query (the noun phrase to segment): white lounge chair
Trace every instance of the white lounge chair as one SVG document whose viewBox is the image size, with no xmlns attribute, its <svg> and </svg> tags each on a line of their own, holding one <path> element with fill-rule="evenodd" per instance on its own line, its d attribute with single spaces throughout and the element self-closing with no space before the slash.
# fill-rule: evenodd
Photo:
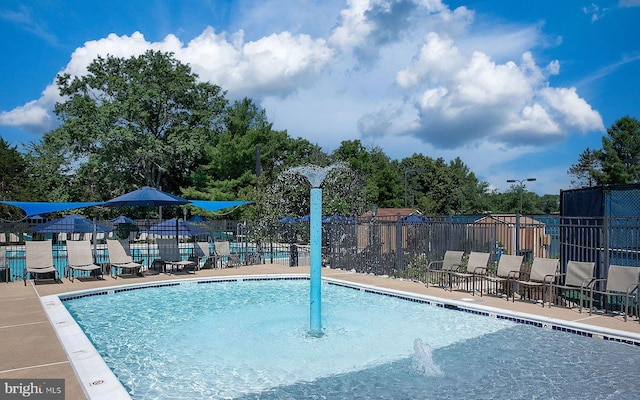
<svg viewBox="0 0 640 400">
<path fill-rule="evenodd" d="M 215 249 L 214 247 L 216 257 L 220 262 L 221 269 L 226 261 L 226 267 L 238 267 L 241 265 L 241 261 L 239 255 L 231 252 L 230 242 L 226 241 L 216 241 L 215 244 Z"/>
<path fill-rule="evenodd" d="M 188 273 L 191 269 L 195 274 L 195 270 L 197 263 L 190 260 L 182 260 L 182 257 L 180 253 L 178 244 L 175 238 L 170 239 L 158 239 L 156 240 L 158 247 L 160 259 L 164 264 L 164 272 L 170 271 L 168 272 L 170 273 L 175 270 L 182 270 Z"/>
<path fill-rule="evenodd" d="M 73 283 L 76 271 L 83 271 L 88 272 L 98 278 L 102 279 L 102 267 L 94 264 L 93 252 L 91 247 L 91 243 L 88 239 L 81 241 L 66 241 L 67 248 L 68 270 L 67 276 Z"/>
<path fill-rule="evenodd" d="M 124 275 L 139 275 L 143 265 L 133 261 L 132 257 L 127 253 L 128 247 L 128 242 L 126 241 L 107 239 L 107 246 L 110 264 L 111 266 L 111 273 L 114 278 Z M 117 274 L 118 270 L 120 270 L 121 274 Z"/>
<path fill-rule="evenodd" d="M 49 274 L 53 274 L 53 279 L 55 283 L 59 282 L 58 272 L 54 265 L 52 243 L 51 241 L 29 241 L 25 242 L 26 254 L 26 264 L 23 275 L 24 286 L 26 286 L 27 275 L 28 277 L 34 276 L 34 283 L 37 283 L 39 275 Z"/>
</svg>

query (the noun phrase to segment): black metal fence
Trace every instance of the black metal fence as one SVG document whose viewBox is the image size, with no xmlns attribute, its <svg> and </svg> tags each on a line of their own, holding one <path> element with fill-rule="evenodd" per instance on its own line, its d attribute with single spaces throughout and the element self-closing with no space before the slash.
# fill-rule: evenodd
<svg viewBox="0 0 640 400">
<path fill-rule="evenodd" d="M 640 217 L 562 217 L 555 215 L 532 215 L 522 218 L 519 227 L 520 247 L 515 246 L 516 228 L 512 219 L 483 216 L 455 217 L 434 217 L 418 222 L 407 222 L 397 218 L 346 219 L 323 224 L 323 264 L 329 267 L 374 274 L 417 279 L 429 262 L 442 259 L 446 250 L 476 251 L 489 252 L 494 263 L 502 253 L 514 254 L 517 247 L 529 262 L 534 257 L 559 258 L 562 273 L 568 260 L 596 262 L 597 277 L 606 278 L 609 264 L 640 266 Z M 30 240 L 52 240 L 57 265 L 62 272 L 66 262 L 65 241 L 85 239 L 96 243 L 96 262 L 107 262 L 103 242 L 107 237 L 130 240 L 132 250 L 151 264 L 157 255 L 154 245 L 155 237 L 177 237 L 184 257 L 188 257 L 195 241 L 229 241 L 244 264 L 271 263 L 294 266 L 309 264 L 309 222 L 266 224 L 259 222 L 221 220 L 189 223 L 185 229 L 179 221 L 154 229 L 161 221 L 139 220 L 127 224 L 114 224 L 108 221 L 92 221 L 93 225 L 106 227 L 107 231 L 74 232 L 71 226 L 63 233 L 45 232 L 39 229 L 44 221 L 23 221 L 16 223 L 0 223 L 0 243 L 3 247 L 10 280 L 21 279 L 24 268 L 24 242 Z"/>
</svg>

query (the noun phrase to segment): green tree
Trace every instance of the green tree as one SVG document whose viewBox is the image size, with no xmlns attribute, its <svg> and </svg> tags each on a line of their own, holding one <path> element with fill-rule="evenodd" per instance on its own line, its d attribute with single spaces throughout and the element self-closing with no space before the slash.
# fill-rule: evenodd
<svg viewBox="0 0 640 400">
<path fill-rule="evenodd" d="M 368 207 L 375 205 L 382 207 L 397 207 L 401 205 L 399 199 L 402 190 L 399 177 L 397 172 L 397 168 L 379 147 L 367 148 L 362 144 L 360 140 L 343 141 L 338 149 L 332 153 L 331 159 L 336 162 L 346 162 L 355 174 L 359 176 L 362 181 L 364 186 L 361 194 Z"/>
<path fill-rule="evenodd" d="M 595 151 L 595 156 L 600 163 L 601 169 L 592 169 L 591 172 L 598 184 L 623 184 L 636 183 L 640 182 L 640 123 L 637 119 L 627 116 L 625 116 L 614 123 L 608 130 L 608 137 L 602 137 L 602 149 Z"/>
<path fill-rule="evenodd" d="M 574 177 L 570 182 L 573 187 L 589 187 L 597 184 L 596 180 L 594 176 L 597 172 L 595 171 L 601 171 L 600 164 L 595 152 L 587 147 L 580 155 L 577 163 L 572 165 L 568 171 L 569 175 Z"/>
<path fill-rule="evenodd" d="M 0 196 L 1 200 L 20 201 L 29 200 L 29 178 L 27 164 L 22 154 L 17 150 L 17 146 L 12 146 L 0 136 Z M 13 220 L 21 217 L 22 213 L 18 209 L 4 205 L 0 205 L 0 216 L 5 219 Z"/>
<path fill-rule="evenodd" d="M 143 185 L 161 187 L 166 191 L 176 193 L 180 187 L 187 184 L 191 173 L 206 158 L 205 147 L 222 130 L 221 118 L 227 103 L 220 87 L 198 81 L 198 76 L 187 66 L 176 60 L 172 54 L 149 50 L 141 56 L 126 59 L 109 56 L 105 58 L 99 57 L 89 65 L 87 75 L 73 78 L 68 74 L 58 75 L 57 83 L 64 102 L 56 104 L 55 111 L 64 124 L 49 134 L 64 143 L 71 156 L 66 164 L 73 167 L 79 185 L 96 188 L 88 195 L 101 197 L 93 199 L 103 200 Z"/>
</svg>

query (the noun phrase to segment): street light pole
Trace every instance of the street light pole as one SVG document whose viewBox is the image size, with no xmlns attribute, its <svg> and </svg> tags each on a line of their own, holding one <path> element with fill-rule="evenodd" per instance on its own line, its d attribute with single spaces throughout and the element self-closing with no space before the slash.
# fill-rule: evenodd
<svg viewBox="0 0 640 400">
<path fill-rule="evenodd" d="M 425 171 L 424 169 L 405 169 L 404 172 L 404 206 L 406 209 L 407 205 L 407 175 L 411 173 L 421 173 Z"/>
<path fill-rule="evenodd" d="M 536 178 L 528 178 L 520 180 L 512 179 L 507 180 L 507 183 L 518 183 L 519 189 L 520 200 L 519 205 L 519 213 L 516 214 L 516 236 L 515 241 L 516 241 L 515 245 L 516 255 L 519 255 L 520 251 L 520 218 L 523 211 L 523 198 L 524 182 L 529 182 L 536 181 Z"/>
</svg>

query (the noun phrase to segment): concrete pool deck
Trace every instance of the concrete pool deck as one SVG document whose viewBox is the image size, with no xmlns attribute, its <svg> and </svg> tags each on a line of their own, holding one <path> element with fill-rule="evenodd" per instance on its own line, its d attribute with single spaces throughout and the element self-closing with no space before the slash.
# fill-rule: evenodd
<svg viewBox="0 0 640 400">
<path fill-rule="evenodd" d="M 115 279 L 107 276 L 101 281 L 76 279 L 73 283 L 64 278 L 62 285 L 43 281 L 36 286 L 30 280 L 25 287 L 21 281 L 0 284 L 0 379 L 20 378 L 25 379 L 65 379 L 66 399 L 80 399 L 85 397 L 84 392 L 61 344 L 45 313 L 39 297 L 81 290 L 137 283 L 146 283 L 177 279 L 245 275 L 282 274 L 300 274 L 308 276 L 309 267 L 294 267 L 272 264 L 223 269 L 201 270 L 194 274 L 155 275 L 143 277 L 121 278 Z M 523 301 L 510 302 L 498 297 L 487 296 L 479 297 L 460 291 L 448 291 L 432 286 L 426 289 L 423 283 L 353 273 L 347 271 L 322 268 L 323 277 L 331 278 L 388 289 L 459 301 L 566 321 L 577 322 L 595 327 L 612 329 L 640 335 L 640 323 L 634 318 L 624 321 L 622 316 L 616 316 L 580 313 L 575 309 L 556 307 L 549 308 Z"/>
</svg>

